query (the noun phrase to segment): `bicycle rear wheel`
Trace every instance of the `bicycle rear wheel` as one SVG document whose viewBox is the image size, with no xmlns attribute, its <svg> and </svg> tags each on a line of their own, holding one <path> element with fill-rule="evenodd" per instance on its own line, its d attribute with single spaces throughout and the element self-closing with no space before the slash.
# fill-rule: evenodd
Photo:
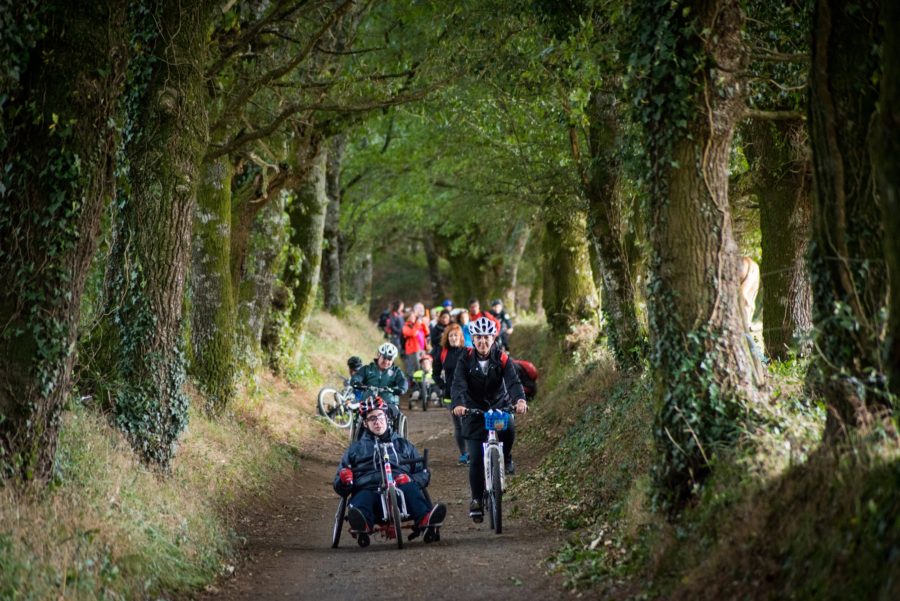
<svg viewBox="0 0 900 601">
<path fill-rule="evenodd" d="M 332 544 L 332 548 L 337 548 L 339 544 L 343 527 L 344 518 L 348 501 L 348 497 L 341 497 L 341 499 L 335 516 L 335 520 L 333 528 Z"/>
<path fill-rule="evenodd" d="M 342 428 L 350 427 L 351 415 L 346 409 L 339 391 L 333 388 L 326 387 L 319 390 L 317 406 L 319 414 L 335 425 Z"/>
<path fill-rule="evenodd" d="M 490 452 L 491 480 L 491 489 L 490 494 L 491 498 L 491 518 L 492 526 L 496 534 L 502 533 L 502 485 L 500 461 L 500 451 L 496 448 L 492 448 Z"/>
<path fill-rule="evenodd" d="M 389 488 L 388 490 L 389 506 L 391 514 L 391 519 L 395 531 L 397 543 L 399 549 L 403 549 L 403 536 L 401 528 L 402 524 L 397 495 L 397 492 L 395 488 Z"/>
</svg>

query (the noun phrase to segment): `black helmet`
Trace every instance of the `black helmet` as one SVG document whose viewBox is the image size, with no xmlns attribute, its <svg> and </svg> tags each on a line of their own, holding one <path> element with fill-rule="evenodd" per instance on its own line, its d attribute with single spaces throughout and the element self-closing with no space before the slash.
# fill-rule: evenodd
<svg viewBox="0 0 900 601">
<path fill-rule="evenodd" d="M 349 369 L 353 371 L 360 369 L 363 365 L 362 360 L 357 356 L 353 356 L 348 359 L 347 364 Z"/>
</svg>

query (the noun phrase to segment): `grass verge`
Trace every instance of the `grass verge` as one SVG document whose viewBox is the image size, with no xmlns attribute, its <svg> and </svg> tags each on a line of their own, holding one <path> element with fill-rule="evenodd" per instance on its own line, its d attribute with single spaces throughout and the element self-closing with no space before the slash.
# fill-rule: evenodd
<svg viewBox="0 0 900 601">
<path fill-rule="evenodd" d="M 378 333 L 361 311 L 352 311 L 343 321 L 322 313 L 313 316 L 303 347 L 303 374 L 291 385 L 259 372 L 227 414 L 214 419 L 194 410 L 169 474 L 160 474 L 139 463 L 119 433 L 91 409 L 74 403 L 63 415 L 54 481 L 50 487 L 39 490 L 0 489 L 0 600 L 56 599 L 159 599 L 199 589 L 230 568 L 230 557 L 238 542 L 230 525 L 235 509 L 255 496 L 263 495 L 302 460 L 304 442 L 320 435 L 337 437 L 332 428 L 315 416 L 315 394 L 322 382 L 336 379 L 334 374 L 344 371 L 347 355 L 377 347 Z"/>
</svg>

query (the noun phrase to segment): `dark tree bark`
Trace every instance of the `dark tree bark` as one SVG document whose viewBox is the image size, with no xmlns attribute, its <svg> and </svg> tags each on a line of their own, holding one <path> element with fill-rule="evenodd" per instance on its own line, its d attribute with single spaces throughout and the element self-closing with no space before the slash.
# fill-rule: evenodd
<svg viewBox="0 0 900 601">
<path fill-rule="evenodd" d="M 340 179 L 343 158 L 347 143 L 344 134 L 333 137 L 329 145 L 326 173 L 326 191 L 328 198 L 328 205 L 324 228 L 324 242 L 322 264 L 322 277 L 324 304 L 324 308 L 331 313 L 335 313 L 341 309 L 343 305 L 341 280 L 340 223 L 341 192 Z"/>
<path fill-rule="evenodd" d="M 0 477 L 42 481 L 51 475 L 57 446 L 60 412 L 70 392 L 81 299 L 90 262 L 98 244 L 101 211 L 114 194 L 113 157 L 117 137 L 113 122 L 125 75 L 125 2 L 80 3 L 44 2 L 39 12 L 33 3 L 22 2 L 12 15 L 4 15 L 2 36 L 6 50 L 14 49 L 1 59 L 4 65 L 0 105 L 0 155 L 3 167 L 0 177 L 0 271 L 3 287 L 0 297 L 0 439 Z M 29 40 L 41 23 L 47 28 L 42 40 Z M 7 80 L 14 64 L 20 74 L 17 81 Z"/>
<path fill-rule="evenodd" d="M 430 287 L 431 292 L 432 306 L 438 306 L 446 297 L 443 282 L 440 271 L 439 266 L 440 257 L 436 246 L 433 239 L 430 234 L 426 231 L 423 242 L 428 270 Z"/>
<path fill-rule="evenodd" d="M 665 506 L 677 513 L 710 471 L 710 461 L 716 450 L 731 445 L 736 438 L 746 403 L 761 400 L 761 374 L 742 335 L 743 327 L 738 305 L 738 249 L 734 239 L 728 193 L 728 166 L 735 123 L 744 109 L 743 85 L 739 78 L 748 60 L 741 39 L 743 17 L 738 0 L 699 0 L 682 5 L 657 5 L 643 13 L 641 27 L 656 33 L 648 38 L 651 45 L 637 50 L 661 61 L 642 85 L 647 99 L 654 99 L 643 115 L 649 126 L 646 141 L 651 161 L 649 188 L 649 234 L 652 250 L 648 304 L 652 354 L 658 398 L 655 436 L 662 458 L 654 473 Z"/>
<path fill-rule="evenodd" d="M 206 52 L 206 38 L 211 14 L 203 2 L 163 1 L 145 13 L 136 10 L 132 23 L 134 34 L 145 40 L 141 55 L 131 61 L 135 68 L 129 100 L 124 155 L 127 164 L 129 189 L 120 200 L 108 279 L 108 299 L 114 343 L 109 355 L 114 361 L 118 382 L 112 405 L 118 426 L 126 433 L 136 451 L 147 461 L 166 467 L 174 453 L 177 438 L 186 425 L 188 400 L 182 388 L 185 373 L 181 337 L 184 290 L 189 262 L 195 191 L 208 133 L 203 76 Z"/>
<path fill-rule="evenodd" d="M 319 144 L 311 163 L 311 167 L 306 178 L 295 192 L 295 197 L 288 209 L 291 227 L 290 244 L 297 253 L 296 260 L 288 263 L 285 282 L 292 291 L 294 303 L 290 317 L 290 322 L 298 338 L 302 339 L 306 324 L 314 306 L 319 282 L 325 217 L 328 201 L 326 190 L 326 172 L 327 150 L 325 144 Z"/>
<path fill-rule="evenodd" d="M 587 217 L 582 211 L 572 210 L 567 212 L 557 211 L 549 212 L 543 242 L 543 303 L 548 324 L 557 335 L 566 335 L 573 326 L 584 320 L 597 322 L 599 303 L 591 272 L 587 238 Z"/>
<path fill-rule="evenodd" d="M 784 361 L 792 350 L 806 356 L 810 349 L 808 344 L 801 344 L 811 331 L 811 288 L 806 258 L 811 232 L 811 161 L 804 122 L 798 121 L 770 121 L 754 120 L 748 125 L 745 152 L 752 164 L 753 186 L 760 205 L 760 223 L 762 242 L 761 285 L 763 293 L 763 336 L 768 356 Z"/>
<path fill-rule="evenodd" d="M 877 57 L 871 50 L 881 39 L 877 3 L 864 1 L 853 7 L 833 0 L 820 0 L 816 3 L 813 24 L 813 52 L 810 79 L 810 134 L 814 169 L 813 238 L 810 255 L 813 290 L 813 314 L 818 333 L 816 361 L 809 379 L 829 407 L 825 438 L 841 437 L 849 429 L 869 424 L 891 410 L 885 395 L 881 346 L 884 331 L 878 314 L 886 307 L 888 286 L 884 249 L 883 214 L 877 204 L 873 186 L 874 179 L 867 141 L 879 94 L 871 79 L 878 69 Z"/>
<path fill-rule="evenodd" d="M 508 239 L 496 283 L 497 287 L 495 296 L 503 301 L 505 310 L 510 313 L 515 313 L 517 309 L 517 291 L 519 267 L 530 237 L 532 225 L 524 220 L 519 220 L 514 225 Z"/>
<path fill-rule="evenodd" d="M 595 274 L 602 283 L 603 301 L 601 306 L 605 317 L 605 328 L 608 341 L 619 368 L 627 371 L 639 368 L 646 353 L 647 343 L 637 318 L 635 291 L 630 266 L 623 242 L 622 219 L 618 196 L 618 182 L 621 165 L 617 155 L 621 142 L 620 121 L 614 97 L 595 90 L 592 94 L 588 110 L 590 163 L 585 190 L 589 205 L 590 235 L 596 254 L 599 271 Z"/>
<path fill-rule="evenodd" d="M 235 393 L 235 368 L 236 314 L 230 264 L 232 188 L 233 167 L 226 156 L 204 162 L 198 187 L 192 251 L 191 286 L 191 321 L 190 372 L 206 399 L 208 411 L 218 413 L 229 404 Z"/>
<path fill-rule="evenodd" d="M 884 358 L 890 389 L 895 398 L 900 398 L 900 33 L 897 26 L 900 21 L 900 2 L 884 1 L 882 5 L 881 25 L 884 32 L 884 39 L 881 50 L 882 62 L 881 84 L 878 116 L 873 130 L 872 153 L 880 203 L 883 209 L 885 252 L 888 273 L 890 305 Z"/>
</svg>

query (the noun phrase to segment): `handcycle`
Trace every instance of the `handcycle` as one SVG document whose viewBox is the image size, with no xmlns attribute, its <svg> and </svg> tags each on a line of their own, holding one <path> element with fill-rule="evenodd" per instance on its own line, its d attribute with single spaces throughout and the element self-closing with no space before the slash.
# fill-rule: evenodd
<svg viewBox="0 0 900 601">
<path fill-rule="evenodd" d="M 505 463 L 503 451 L 503 443 L 498 439 L 497 432 L 505 430 L 509 427 L 512 416 L 510 412 L 500 409 L 491 409 L 486 412 L 478 409 L 468 408 L 467 413 L 473 415 L 483 415 L 488 436 L 488 440 L 483 443 L 483 462 L 485 489 L 483 499 L 483 507 L 489 518 L 490 527 L 497 534 L 502 534 L 502 498 L 505 491 Z"/>
<path fill-rule="evenodd" d="M 408 409 L 412 410 L 414 402 L 420 402 L 423 412 L 428 410 L 429 401 L 433 402 L 436 406 L 441 406 L 440 395 L 440 389 L 434 382 L 429 371 L 418 377 L 414 374 L 413 378 L 414 384 L 414 388 L 410 393 L 408 400 Z"/>
<path fill-rule="evenodd" d="M 393 442 L 378 442 L 376 448 L 381 460 L 381 483 L 378 490 L 381 502 L 381 520 L 375 522 L 372 533 L 349 530 L 350 535 L 355 537 L 359 547 L 368 547 L 371 541 L 370 534 L 379 534 L 386 540 L 396 539 L 398 549 L 403 549 L 402 528 L 413 529 L 415 525 L 402 525 L 413 517 L 408 514 L 404 493 L 396 486 L 390 461 L 390 454 L 393 449 Z M 343 495 L 340 500 L 333 524 L 332 549 L 339 546 L 350 495 Z M 440 541 L 440 524 L 426 528 L 424 535 L 424 542 L 428 543 Z M 412 465 L 422 463 L 423 471 L 428 472 L 428 450 L 424 449 L 422 457 L 400 461 L 400 465 Z M 422 487 L 422 491 L 429 508 L 432 503 L 426 487 Z"/>
<path fill-rule="evenodd" d="M 392 429 L 405 439 L 408 434 L 408 428 L 407 417 L 400 411 L 398 403 L 388 403 Z M 357 385 L 352 387 L 356 391 L 362 391 L 362 400 L 375 396 L 381 396 L 384 392 L 396 397 L 396 392 L 389 387 L 365 386 Z M 359 439 L 363 429 L 360 417 L 355 411 L 350 420 L 350 436 L 349 438 L 351 443 Z"/>
<path fill-rule="evenodd" d="M 343 387 L 339 390 L 333 387 L 324 387 L 318 392 L 317 409 L 319 414 L 335 425 L 341 428 L 350 428 L 353 418 L 359 406 L 359 400 L 353 387 L 348 378 L 342 378 Z"/>
</svg>

